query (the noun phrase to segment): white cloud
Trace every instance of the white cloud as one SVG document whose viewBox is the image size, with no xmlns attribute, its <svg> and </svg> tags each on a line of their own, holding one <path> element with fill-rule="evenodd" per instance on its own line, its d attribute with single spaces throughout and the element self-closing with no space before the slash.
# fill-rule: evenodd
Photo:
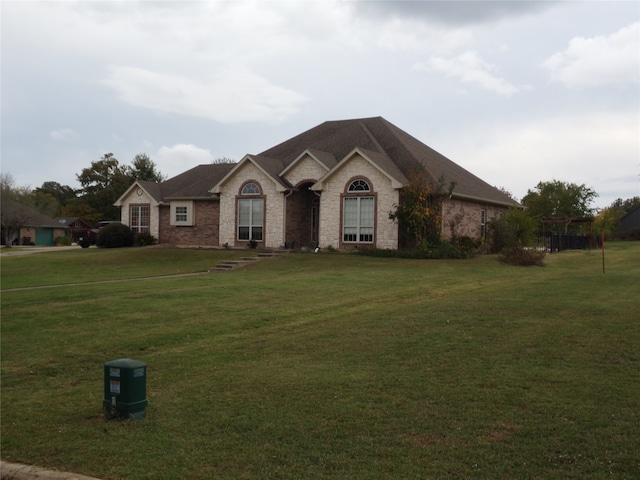
<svg viewBox="0 0 640 480">
<path fill-rule="evenodd" d="M 284 122 L 299 111 L 301 107 L 308 99 L 301 94 L 272 84 L 262 77 L 246 70 L 236 70 L 232 72 L 226 72 L 209 81 L 200 81 L 179 76 L 159 73 L 139 68 L 127 67 L 114 67 L 104 83 L 114 89 L 123 100 L 129 104 L 162 112 L 207 118 L 223 123 L 250 122 L 263 122 L 273 124 Z"/>
<path fill-rule="evenodd" d="M 442 152 L 492 185 L 503 186 L 521 198 L 540 181 L 557 180 L 586 185 L 594 189 L 601 197 L 596 202 L 601 206 L 607 206 L 618 197 L 627 198 L 630 192 L 638 192 L 638 158 L 640 154 L 640 139 L 638 135 L 640 120 L 637 113 L 612 112 L 587 115 L 569 115 L 539 118 L 521 122 L 481 126 L 469 131 L 463 136 L 458 135 L 445 139 Z"/>
<path fill-rule="evenodd" d="M 640 79 L 640 22 L 636 22 L 608 36 L 597 36 L 589 38 L 579 37 L 573 38 L 566 49 L 549 57 L 541 66 L 549 70 L 552 80 L 563 83 L 568 86 L 594 86 L 610 84 L 619 84 L 638 83 Z"/>
<path fill-rule="evenodd" d="M 440 73 L 448 77 L 458 78 L 462 83 L 473 85 L 481 88 L 507 97 L 515 94 L 521 91 L 521 88 L 511 84 L 499 76 L 496 67 L 486 62 L 475 51 L 468 51 L 454 58 L 447 59 L 440 57 L 431 57 L 427 63 L 416 63 L 413 68 L 419 71 L 432 72 Z"/>
<path fill-rule="evenodd" d="M 63 141 L 71 139 L 76 137 L 79 135 L 75 131 L 69 128 L 63 128 L 57 130 L 51 131 L 49 134 L 50 138 L 55 141 Z"/>
<path fill-rule="evenodd" d="M 213 163 L 214 158 L 210 150 L 197 147 L 191 144 L 178 144 L 171 147 L 164 146 L 159 149 L 154 157 L 154 162 L 158 165 L 158 169 L 163 175 L 167 175 L 170 178 L 198 165 Z"/>
</svg>

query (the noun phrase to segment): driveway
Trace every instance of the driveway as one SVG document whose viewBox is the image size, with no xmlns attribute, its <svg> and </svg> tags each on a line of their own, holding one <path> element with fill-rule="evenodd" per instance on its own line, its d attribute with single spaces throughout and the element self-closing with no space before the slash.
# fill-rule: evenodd
<svg viewBox="0 0 640 480">
<path fill-rule="evenodd" d="M 8 248 L 3 246 L 0 250 L 0 256 L 14 256 L 27 255 L 37 253 L 42 253 L 58 251 L 71 250 L 76 250 L 82 248 L 78 246 L 53 246 L 49 247 L 37 246 L 16 246 Z"/>
</svg>

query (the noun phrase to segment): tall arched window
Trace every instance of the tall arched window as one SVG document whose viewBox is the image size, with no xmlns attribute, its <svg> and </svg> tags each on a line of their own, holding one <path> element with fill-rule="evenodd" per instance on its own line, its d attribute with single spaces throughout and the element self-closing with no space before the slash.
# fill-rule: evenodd
<svg viewBox="0 0 640 480">
<path fill-rule="evenodd" d="M 366 193 L 371 191 L 369 183 L 363 179 L 355 179 L 347 186 L 347 193 L 343 199 L 343 242 L 350 243 L 373 243 L 374 239 L 374 225 L 375 201 L 373 196 L 366 195 Z"/>
<path fill-rule="evenodd" d="M 260 197 L 261 191 L 260 186 L 252 182 L 248 182 L 242 187 L 238 201 L 238 212 L 237 216 L 238 222 L 238 240 L 249 241 L 262 241 L 264 229 L 264 198 Z"/>
</svg>

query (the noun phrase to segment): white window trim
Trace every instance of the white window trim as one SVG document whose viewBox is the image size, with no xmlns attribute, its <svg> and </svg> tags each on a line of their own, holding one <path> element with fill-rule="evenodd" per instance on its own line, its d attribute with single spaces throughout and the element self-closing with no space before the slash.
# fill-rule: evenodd
<svg viewBox="0 0 640 480">
<path fill-rule="evenodd" d="M 238 218 L 236 233 L 237 241 L 255 241 L 264 242 L 265 226 L 264 210 L 265 200 L 261 197 L 249 197 L 247 198 L 239 198 L 237 204 L 237 220 Z M 240 204 L 244 201 L 248 202 L 249 206 L 249 216 L 248 223 L 240 223 Z M 262 219 L 261 223 L 255 223 L 253 215 L 253 202 L 260 202 L 260 206 L 262 207 L 263 211 L 261 215 Z M 240 239 L 240 228 L 249 228 L 249 239 Z M 261 229 L 262 234 L 260 239 L 254 239 L 253 236 L 254 228 L 258 227 Z"/>
<path fill-rule="evenodd" d="M 172 201 L 170 204 L 170 225 L 175 226 L 194 226 L 193 215 L 194 208 L 193 205 L 193 201 Z M 177 207 L 186 207 L 186 214 L 187 218 L 183 221 L 178 221 L 176 218 L 176 213 Z"/>
<path fill-rule="evenodd" d="M 342 206 L 343 211 L 342 230 L 342 242 L 346 244 L 374 244 L 375 240 L 375 197 L 370 195 L 364 196 L 347 196 L 343 197 Z M 361 215 L 362 212 L 361 207 L 361 203 L 366 200 L 366 201 L 370 201 L 373 209 L 374 217 L 374 223 L 370 226 L 362 224 Z M 347 225 L 345 218 L 345 209 L 347 200 L 353 200 L 357 200 L 356 213 L 357 218 L 353 225 Z M 345 240 L 345 230 L 348 228 L 356 228 L 356 234 L 355 232 L 356 240 Z M 364 235 L 361 230 L 367 230 L 371 228 L 371 240 L 363 240 L 360 238 Z"/>
</svg>

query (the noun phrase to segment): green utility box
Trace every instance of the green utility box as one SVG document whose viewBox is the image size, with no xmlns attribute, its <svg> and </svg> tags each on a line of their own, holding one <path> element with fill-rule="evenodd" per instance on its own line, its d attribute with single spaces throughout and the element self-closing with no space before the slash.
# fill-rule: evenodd
<svg viewBox="0 0 640 480">
<path fill-rule="evenodd" d="M 140 361 L 125 358 L 104 363 L 104 398 L 103 403 L 106 419 L 114 418 L 138 420 L 144 417 L 146 413 L 145 409 L 148 404 L 146 397 L 146 387 L 147 367 L 145 363 Z"/>
</svg>

